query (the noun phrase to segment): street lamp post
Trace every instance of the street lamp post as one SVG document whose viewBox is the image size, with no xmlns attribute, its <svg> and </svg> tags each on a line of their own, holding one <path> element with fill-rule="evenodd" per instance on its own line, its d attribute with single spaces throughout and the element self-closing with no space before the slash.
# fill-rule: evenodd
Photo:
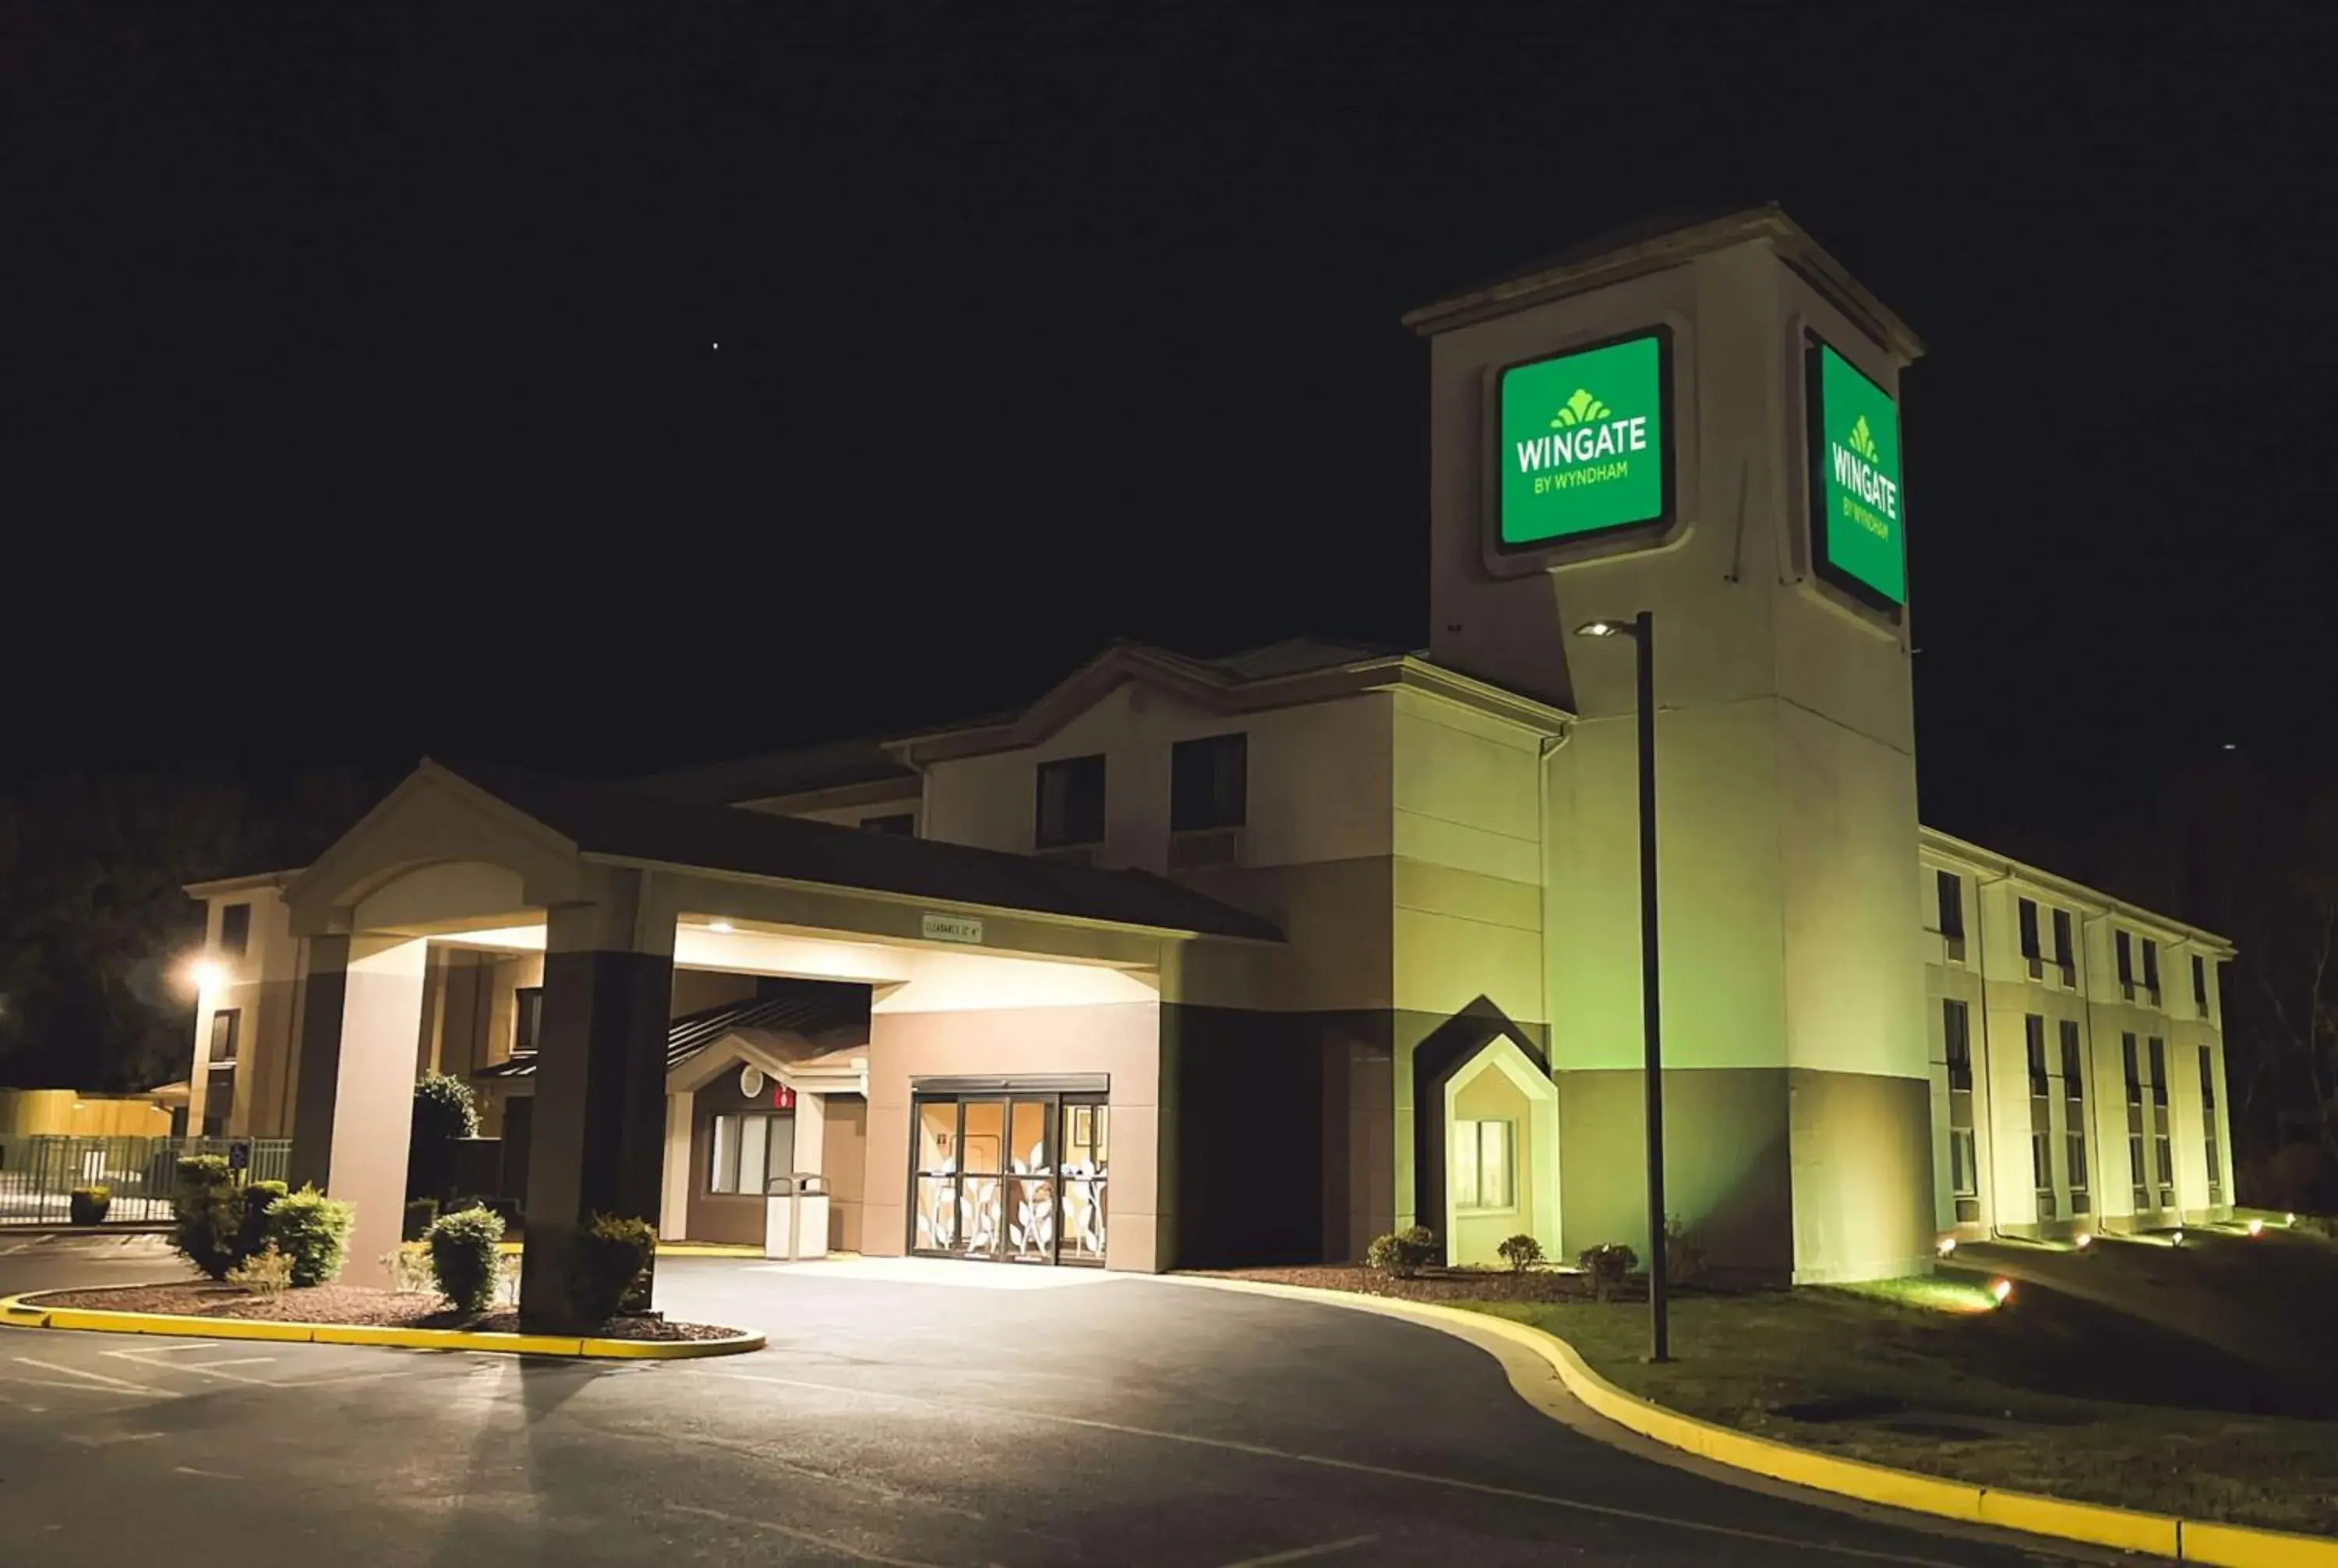
<svg viewBox="0 0 2338 1568">
<path fill-rule="evenodd" d="M 1641 948 L 1644 1035 L 1644 1088 L 1649 1248 L 1650 1362 L 1668 1362 L 1668 1307 L 1658 929 L 1653 616 L 1643 610 L 1629 622 L 1597 619 L 1577 629 L 1580 635 L 1598 637 L 1626 636 L 1636 647 L 1638 810 L 1641 899 Z"/>
</svg>

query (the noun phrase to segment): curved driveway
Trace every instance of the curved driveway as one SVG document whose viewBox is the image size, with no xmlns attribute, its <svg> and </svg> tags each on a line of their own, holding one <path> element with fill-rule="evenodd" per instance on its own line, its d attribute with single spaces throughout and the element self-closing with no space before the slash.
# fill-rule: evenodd
<svg viewBox="0 0 2338 1568">
<path fill-rule="evenodd" d="M 657 1563 L 1130 1564 L 1631 1564 L 2024 1563 L 2038 1555 L 1730 1486 L 1608 1446 L 1541 1416 L 1517 1398 L 1496 1360 L 1448 1335 L 1376 1315 L 1171 1283 L 958 1265 L 765 1265 L 673 1259 L 661 1265 L 661 1298 L 671 1312 L 762 1328 L 771 1346 L 755 1356 L 692 1363 L 596 1366 L 470 1356 L 0 1331 L 0 1562 L 50 1564 L 163 1560 L 202 1567 Z M 67 1282 L 59 1262 L 0 1255 L 0 1289 Z M 154 1276 L 153 1259 L 100 1268 Z"/>
</svg>

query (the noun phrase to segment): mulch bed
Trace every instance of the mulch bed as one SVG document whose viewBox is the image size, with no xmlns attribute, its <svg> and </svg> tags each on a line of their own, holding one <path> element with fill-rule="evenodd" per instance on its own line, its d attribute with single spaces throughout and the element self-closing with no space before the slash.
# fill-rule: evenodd
<svg viewBox="0 0 2338 1568">
<path fill-rule="evenodd" d="M 1400 1278 L 1354 1266 L 1322 1265 L 1196 1271 L 1214 1277 L 1327 1289 L 1424 1302 L 1470 1300 L 1557 1302 L 1592 1300 L 1593 1289 L 1585 1275 L 1541 1269 L 1520 1273 L 1507 1270 L 1429 1269 L 1412 1278 Z"/>
<path fill-rule="evenodd" d="M 290 1290 L 273 1297 L 252 1294 L 236 1286 L 200 1281 L 42 1293 L 34 1306 L 353 1326 L 408 1328 L 497 1333 L 521 1333 L 516 1311 L 501 1309 L 474 1316 L 456 1312 L 436 1294 L 385 1291 L 334 1284 Z M 710 1340 L 733 1337 L 742 1331 L 726 1327 L 627 1317 L 610 1319 L 594 1332 L 595 1338 L 663 1342 Z"/>
</svg>

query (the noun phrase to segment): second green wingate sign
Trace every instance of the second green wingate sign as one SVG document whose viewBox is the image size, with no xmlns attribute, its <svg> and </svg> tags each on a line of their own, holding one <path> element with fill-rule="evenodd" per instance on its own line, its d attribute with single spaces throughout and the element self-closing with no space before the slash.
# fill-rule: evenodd
<svg viewBox="0 0 2338 1568">
<path fill-rule="evenodd" d="M 1896 608 L 1907 603 L 1899 414 L 1890 396 L 1830 346 L 1814 340 L 1809 351 L 1814 544 L 1822 568 L 1865 595 Z"/>
<path fill-rule="evenodd" d="M 1598 347 L 1508 368 L 1499 376 L 1498 542 L 1505 549 L 1535 546 L 1662 520 L 1668 514 L 1663 338 L 1653 332 Z"/>
</svg>

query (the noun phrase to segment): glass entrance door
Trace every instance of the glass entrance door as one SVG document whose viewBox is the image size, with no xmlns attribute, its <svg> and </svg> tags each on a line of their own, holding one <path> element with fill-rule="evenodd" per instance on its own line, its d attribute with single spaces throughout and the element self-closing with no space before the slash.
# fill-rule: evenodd
<svg viewBox="0 0 2338 1568">
<path fill-rule="evenodd" d="M 912 1250 L 923 1254 L 996 1261 L 1102 1264 L 1105 1248 L 1108 1110 L 1102 1095 L 1018 1094 L 1009 1092 L 997 1095 L 918 1096 L 914 1106 Z"/>
</svg>

